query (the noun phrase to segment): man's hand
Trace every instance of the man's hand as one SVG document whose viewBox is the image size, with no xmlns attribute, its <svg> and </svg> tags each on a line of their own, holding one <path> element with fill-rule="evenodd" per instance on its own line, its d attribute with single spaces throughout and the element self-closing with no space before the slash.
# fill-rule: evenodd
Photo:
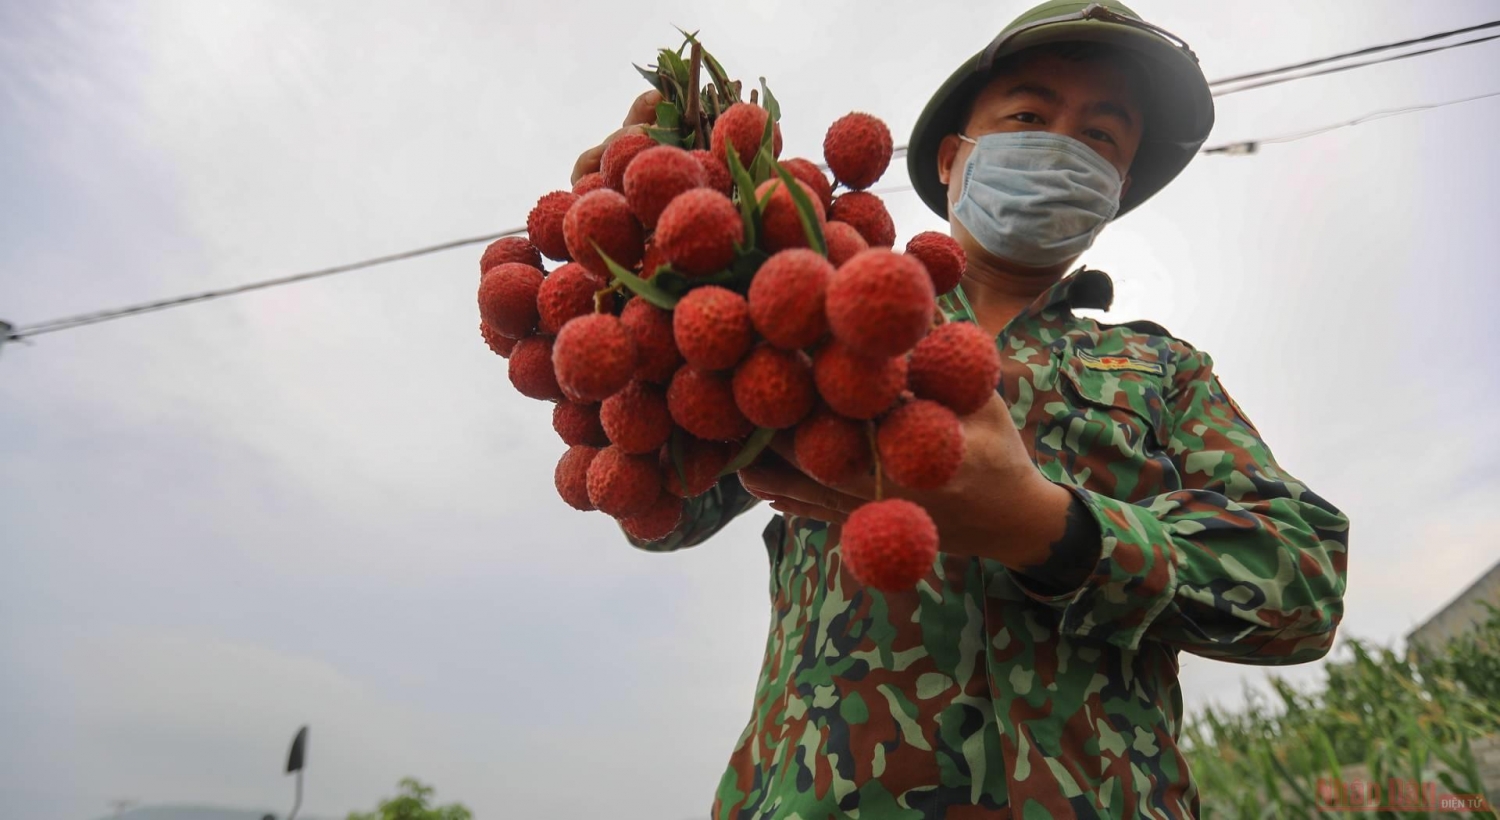
<svg viewBox="0 0 1500 820">
<path fill-rule="evenodd" d="M 1071 492 L 1047 480 L 1035 466 L 998 392 L 982 409 L 962 419 L 965 438 L 965 457 L 956 475 L 946 486 L 934 491 L 909 491 L 884 481 L 884 496 L 908 498 L 926 508 L 939 530 L 941 550 L 952 554 L 990 558 L 1019 571 L 1043 565 L 1054 557 L 1054 547 L 1065 535 L 1068 513 L 1075 500 Z M 797 469 L 790 436 L 781 435 L 772 443 L 778 457 L 763 459 L 739 472 L 745 490 L 768 501 L 780 512 L 841 524 L 854 509 L 876 495 L 873 476 L 835 487 L 823 485 Z"/>
<path fill-rule="evenodd" d="M 576 184 L 580 178 L 590 173 L 600 170 L 600 163 L 604 152 L 611 143 L 620 137 L 632 133 L 644 133 L 645 126 L 655 125 L 655 106 L 663 100 L 661 93 L 653 89 L 642 94 L 633 102 L 621 128 L 611 134 L 598 145 L 583 152 L 575 163 L 570 182 Z"/>
</svg>

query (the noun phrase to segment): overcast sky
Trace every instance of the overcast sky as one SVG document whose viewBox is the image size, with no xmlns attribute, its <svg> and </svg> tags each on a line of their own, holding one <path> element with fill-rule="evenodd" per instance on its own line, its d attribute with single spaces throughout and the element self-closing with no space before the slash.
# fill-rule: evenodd
<svg viewBox="0 0 1500 820">
<path fill-rule="evenodd" d="M 702 816 L 750 709 L 770 615 L 759 509 L 701 548 L 661 557 L 631 550 L 604 516 L 575 513 L 554 495 L 551 470 L 561 450 L 543 405 L 517 396 L 476 332 L 477 247 L 325 280 L 48 336 L 0 352 L 0 805 L 32 820 L 89 820 L 113 797 L 286 809 L 292 790 L 278 768 L 295 727 L 312 724 L 306 811 L 328 817 L 371 806 L 404 775 L 417 775 L 486 817 L 595 816 L 646 818 Z M 673 24 L 696 29 L 733 75 L 768 78 L 783 107 L 787 155 L 817 158 L 826 125 L 851 109 L 879 114 L 903 142 L 929 93 L 1023 6 L 964 2 L 686 3 L 576 3 L 0 2 L 0 317 L 19 324 L 322 266 L 519 225 L 539 194 L 565 185 L 575 155 L 613 129 L 644 84 L 631 68 L 674 40 Z M 1345 635 L 1395 642 L 1500 557 L 1491 511 L 1500 492 L 1495 339 L 1500 98 L 1335 131 L 1240 158 L 1202 157 L 1151 203 L 1110 228 L 1084 260 L 1116 279 L 1115 319 L 1152 318 L 1214 356 L 1226 386 L 1267 438 L 1282 465 L 1353 518 Z M 1141 1 L 1137 9 L 1190 41 L 1211 78 L 1486 21 L 1490 2 L 1264 2 L 1253 5 Z M 1500 90 L 1500 44 L 1488 44 L 1222 98 L 1212 143 L 1290 133 L 1379 110 Z M 1182 656 L 1187 705 L 1233 702 L 1263 671 Z M 887 196 L 902 237 L 943 226 L 908 192 Z M 1313 665 L 1286 670 L 1300 681 L 1318 677 Z M 879 185 L 905 184 L 904 164 Z"/>
</svg>

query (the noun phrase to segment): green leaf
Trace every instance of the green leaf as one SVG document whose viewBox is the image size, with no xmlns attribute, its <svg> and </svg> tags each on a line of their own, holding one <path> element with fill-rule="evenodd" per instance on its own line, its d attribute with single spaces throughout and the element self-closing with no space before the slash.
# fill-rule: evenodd
<svg viewBox="0 0 1500 820">
<path fill-rule="evenodd" d="M 665 93 L 661 78 L 655 67 L 645 68 L 632 64 L 633 68 L 639 72 L 654 88 L 660 92 Z"/>
<path fill-rule="evenodd" d="M 761 211 L 755 197 L 755 183 L 740 162 L 736 152 L 732 146 L 724 153 L 737 190 L 744 229 L 744 246 L 755 247 L 759 232 Z"/>
<path fill-rule="evenodd" d="M 664 264 L 660 266 L 650 280 L 651 284 L 664 293 L 679 298 L 694 286 L 694 280 Z"/>
<path fill-rule="evenodd" d="M 664 101 L 657 104 L 655 108 L 656 116 L 656 125 L 661 128 L 678 129 L 680 122 L 680 114 L 676 104 Z"/>
<path fill-rule="evenodd" d="M 763 98 L 762 103 L 764 107 L 770 115 L 770 119 L 774 122 L 779 122 L 780 118 L 780 112 L 779 105 L 769 88 L 764 77 L 759 77 Z"/>
<path fill-rule="evenodd" d="M 647 134 L 658 143 L 675 147 L 681 147 L 681 138 L 675 127 L 670 128 L 662 127 L 649 127 L 645 129 Z"/>
<path fill-rule="evenodd" d="M 754 275 L 770 256 L 766 252 L 758 248 L 750 248 L 741 251 L 730 267 L 729 271 L 733 276 L 733 284 L 748 283 Z"/>
<path fill-rule="evenodd" d="M 667 67 L 673 77 L 679 85 L 685 86 L 690 80 L 690 69 L 686 62 L 675 52 L 663 49 L 661 53 L 663 65 Z"/>
<path fill-rule="evenodd" d="M 775 123 L 773 118 L 768 116 L 766 122 L 759 149 L 751 166 L 751 175 L 757 185 L 771 178 L 774 173 L 772 166 L 775 160 L 774 153 L 774 131 Z"/>
<path fill-rule="evenodd" d="M 614 277 L 639 297 L 656 306 L 668 310 L 674 309 L 678 298 L 664 292 L 649 281 L 641 278 L 612 260 L 591 240 L 596 249 Z"/>
<path fill-rule="evenodd" d="M 720 478 L 734 473 L 753 462 L 770 443 L 778 431 L 773 428 L 766 428 L 762 427 L 753 432 L 747 440 L 743 448 L 719 474 Z"/>
<path fill-rule="evenodd" d="M 811 248 L 823 256 L 827 257 L 827 248 L 822 229 L 817 220 L 817 213 L 810 198 L 800 185 L 796 184 L 795 178 L 778 163 L 770 160 L 772 166 L 791 196 L 797 208 L 799 217 Z"/>
</svg>

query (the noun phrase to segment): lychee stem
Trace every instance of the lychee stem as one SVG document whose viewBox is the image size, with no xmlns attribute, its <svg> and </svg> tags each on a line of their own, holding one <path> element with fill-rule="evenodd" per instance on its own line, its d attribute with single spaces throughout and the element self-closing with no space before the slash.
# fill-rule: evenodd
<svg viewBox="0 0 1500 820">
<path fill-rule="evenodd" d="M 876 429 L 875 422 L 872 418 L 866 424 L 868 441 L 870 446 L 875 473 L 875 501 L 883 500 L 883 470 L 876 441 Z"/>
<path fill-rule="evenodd" d="M 702 149 L 705 145 L 700 119 L 699 104 L 699 84 L 702 61 L 702 46 L 695 41 L 692 46 L 690 58 L 690 74 L 687 106 L 685 120 L 693 129 L 694 135 L 695 148 Z"/>
<path fill-rule="evenodd" d="M 595 313 L 604 313 L 608 312 L 604 306 L 611 295 L 620 291 L 623 287 L 623 282 L 616 278 L 611 285 L 603 289 L 596 291 L 594 295 L 595 309 Z"/>
</svg>

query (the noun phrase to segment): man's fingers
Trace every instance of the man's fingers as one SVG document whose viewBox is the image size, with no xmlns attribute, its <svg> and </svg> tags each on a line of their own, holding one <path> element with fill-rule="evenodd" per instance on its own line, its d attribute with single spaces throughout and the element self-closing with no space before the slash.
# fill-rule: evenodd
<svg viewBox="0 0 1500 820">
<path fill-rule="evenodd" d="M 623 126 L 646 125 L 654 125 L 656 121 L 655 106 L 663 100 L 663 96 L 658 90 L 652 89 L 643 93 L 634 100 L 628 113 L 622 124 Z"/>
<path fill-rule="evenodd" d="M 842 493 L 819 483 L 788 465 L 776 463 L 758 463 L 740 470 L 739 474 L 743 487 L 753 495 L 763 498 L 774 496 L 841 512 L 846 514 L 863 503 L 862 499 Z"/>
<path fill-rule="evenodd" d="M 785 515 L 803 517 L 827 522 L 831 524 L 843 524 L 847 519 L 847 514 L 840 511 L 803 503 L 790 499 L 781 499 L 770 503 L 772 509 Z"/>
<path fill-rule="evenodd" d="M 602 157 L 609 145 L 622 136 L 632 133 L 641 133 L 644 127 L 638 124 L 619 128 L 598 145 L 583 152 L 575 163 L 570 182 L 575 185 L 581 178 L 589 173 L 599 171 Z"/>
</svg>

